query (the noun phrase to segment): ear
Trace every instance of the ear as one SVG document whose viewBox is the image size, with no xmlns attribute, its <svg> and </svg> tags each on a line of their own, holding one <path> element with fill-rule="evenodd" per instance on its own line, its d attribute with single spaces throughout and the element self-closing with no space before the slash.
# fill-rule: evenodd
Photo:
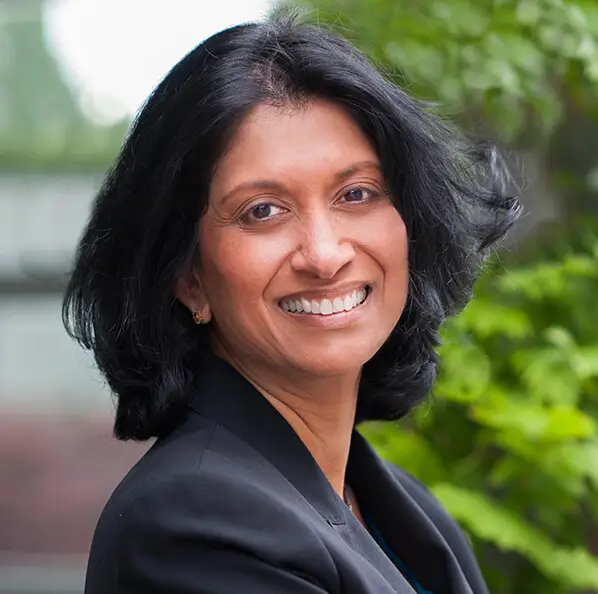
<svg viewBox="0 0 598 594">
<path fill-rule="evenodd" d="M 174 287 L 174 294 L 178 301 L 182 303 L 187 308 L 192 315 L 197 309 L 202 315 L 205 324 L 211 320 L 211 310 L 201 284 L 200 278 L 196 271 L 189 271 L 177 280 Z"/>
</svg>

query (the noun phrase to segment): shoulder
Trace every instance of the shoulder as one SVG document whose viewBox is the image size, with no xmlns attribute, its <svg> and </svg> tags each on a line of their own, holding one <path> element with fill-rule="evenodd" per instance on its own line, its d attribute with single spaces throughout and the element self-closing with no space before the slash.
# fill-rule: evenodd
<svg viewBox="0 0 598 594">
<path fill-rule="evenodd" d="M 133 514 L 134 521 L 146 525 L 151 518 L 162 518 L 162 522 L 169 516 L 193 516 L 195 521 L 210 524 L 211 529 L 218 526 L 221 531 L 247 529 L 263 530 L 272 516 L 276 514 L 276 524 L 280 529 L 286 518 L 292 519 L 297 515 L 296 498 L 292 487 L 279 475 L 277 470 L 251 451 L 246 452 L 242 449 L 224 451 L 207 447 L 196 460 L 194 464 L 175 466 L 158 476 L 148 476 L 131 505 L 132 510 L 145 509 L 149 514 Z M 218 439 L 218 430 L 213 438 Z"/>
<path fill-rule="evenodd" d="M 397 466 L 387 462 L 387 466 L 391 472 L 400 483 L 411 498 L 415 501 L 436 527 L 443 537 L 456 558 L 468 581 L 473 586 L 477 586 L 473 591 L 487 592 L 486 587 L 480 570 L 471 546 L 471 542 L 458 524 L 448 513 L 426 486 L 409 473 Z"/>
<path fill-rule="evenodd" d="M 132 534 L 165 527 L 192 516 L 196 526 L 209 524 L 210 531 L 217 527 L 223 532 L 230 530 L 263 530 L 271 517 L 276 516 L 276 524 L 271 527 L 273 532 L 285 528 L 285 519 L 291 521 L 301 514 L 301 504 L 295 490 L 276 468 L 244 442 L 220 426 L 206 421 L 201 427 L 193 426 L 157 443 L 131 471 L 114 493 L 105 510 L 110 516 L 118 515 L 120 522 L 126 520 Z"/>
<path fill-rule="evenodd" d="M 156 445 L 121 484 L 104 510 L 97 532 L 102 532 L 102 525 L 106 526 L 110 538 L 127 543 L 130 550 L 169 548 L 173 539 L 182 538 L 198 542 L 216 540 L 223 545 L 252 553 L 276 563 L 300 555 L 300 546 L 319 550 L 322 545 L 317 535 L 310 527 L 309 517 L 311 509 L 290 484 L 274 467 L 243 442 L 219 426 L 211 425 L 204 432 L 196 430 L 175 437 L 171 442 Z M 286 538 L 288 534 L 294 534 L 293 540 Z"/>
<path fill-rule="evenodd" d="M 212 426 L 202 439 L 196 430 L 190 443 L 181 448 L 182 436 L 177 437 L 176 442 L 161 444 L 143 460 L 115 493 L 104 511 L 96 530 L 88 568 L 88 583 L 106 585 L 107 575 L 114 575 L 113 580 L 136 591 L 152 591 L 150 585 L 164 582 L 164 592 L 195 592 L 201 582 L 211 592 L 244 591 L 322 593 L 324 589 L 334 590 L 336 569 L 317 532 L 310 523 L 308 511 L 289 483 L 280 478 L 274 468 L 225 431 Z M 103 591 L 116 591 L 105 586 Z M 91 588 L 85 592 L 100 592 Z M 176 459 L 175 453 L 185 458 Z"/>
</svg>

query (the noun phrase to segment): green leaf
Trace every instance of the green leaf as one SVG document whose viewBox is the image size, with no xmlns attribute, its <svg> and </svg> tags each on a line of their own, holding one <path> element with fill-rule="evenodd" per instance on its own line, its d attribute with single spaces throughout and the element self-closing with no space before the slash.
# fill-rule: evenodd
<svg viewBox="0 0 598 594">
<path fill-rule="evenodd" d="M 583 480 L 589 479 L 594 490 L 598 490 L 598 440 L 594 439 L 593 441 L 582 443 L 565 443 L 546 449 L 540 459 L 543 470 L 562 480 L 569 478 L 573 478 Z"/>
<path fill-rule="evenodd" d="M 574 349 L 576 345 L 572 335 L 567 329 L 559 326 L 552 326 L 545 329 L 543 334 L 547 341 L 559 349 L 570 351 Z"/>
<path fill-rule="evenodd" d="M 474 402 L 483 397 L 490 383 L 491 373 L 490 361 L 484 352 L 472 342 L 463 337 L 459 340 L 447 341 L 439 350 L 442 362 L 441 366 L 442 372 L 436 390 L 438 396 L 454 402 L 463 403 Z"/>
<path fill-rule="evenodd" d="M 591 346 L 579 348 L 576 353 L 572 357 L 572 365 L 577 375 L 583 380 L 598 376 L 598 345 L 591 345 Z"/>
<path fill-rule="evenodd" d="M 450 484 L 436 484 L 431 490 L 456 520 L 462 523 L 464 527 L 480 539 L 494 544 L 504 551 L 518 552 L 526 557 L 545 574 L 550 576 L 556 581 L 570 588 L 598 588 L 598 560 L 580 547 L 572 548 L 557 545 L 544 534 L 481 493 L 461 488 Z"/>
<path fill-rule="evenodd" d="M 428 484 L 447 479 L 447 473 L 441 459 L 426 438 L 412 429 L 401 426 L 397 424 L 379 423 L 372 422 L 361 426 L 360 431 L 372 445 L 381 457 L 390 462 L 398 465 L 415 476 L 420 480 Z"/>
<path fill-rule="evenodd" d="M 543 300 L 547 297 L 559 297 L 564 293 L 565 285 L 564 269 L 562 263 L 546 262 L 542 262 L 532 267 L 510 271 L 497 279 L 497 283 L 500 289 L 508 293 L 520 293 L 525 295 L 532 300 L 537 301 Z"/>
<path fill-rule="evenodd" d="M 480 338 L 486 338 L 496 335 L 505 336 L 514 340 L 526 338 L 532 334 L 533 328 L 527 312 L 519 308 L 509 306 L 489 297 L 479 296 L 468 304 L 456 322 L 460 327 L 465 328 Z"/>
<path fill-rule="evenodd" d="M 470 409 L 470 417 L 482 425 L 501 431 L 517 432 L 529 439 L 538 442 L 551 442 L 586 438 L 596 435 L 596 427 L 594 422 L 588 415 L 576 408 L 565 406 L 554 406 L 548 407 L 528 402 L 515 400 L 490 398 L 481 403 L 477 404 Z"/>
<path fill-rule="evenodd" d="M 538 0 L 523 0 L 518 2 L 515 14 L 517 19 L 521 24 L 529 26 L 535 26 L 540 20 L 542 16 L 543 10 Z"/>
<path fill-rule="evenodd" d="M 594 420 L 579 409 L 565 406 L 556 406 L 549 409 L 547 416 L 547 423 L 541 438 L 546 441 L 555 441 L 569 439 L 580 439 L 590 437 L 596 435 L 596 426 Z"/>
<path fill-rule="evenodd" d="M 487 11 L 481 10 L 474 4 L 470 2 L 461 0 L 451 0 L 450 2 L 444 1 L 437 1 L 432 3 L 431 10 L 432 14 L 441 22 L 446 23 L 447 28 L 455 35 L 467 35 L 476 37 L 482 35 L 489 25 L 490 20 L 490 16 Z"/>
<path fill-rule="evenodd" d="M 523 384 L 530 398 L 539 403 L 570 405 L 576 404 L 581 396 L 581 387 L 580 378 L 572 366 L 570 360 L 571 356 L 561 348 L 555 347 L 546 347 L 544 348 L 532 348 L 514 352 L 511 359 L 515 368 L 519 373 Z"/>
</svg>

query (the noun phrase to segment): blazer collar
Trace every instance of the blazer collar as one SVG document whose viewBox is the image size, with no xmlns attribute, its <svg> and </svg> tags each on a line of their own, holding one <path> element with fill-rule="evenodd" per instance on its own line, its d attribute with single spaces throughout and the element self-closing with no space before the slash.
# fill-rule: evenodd
<svg viewBox="0 0 598 594">
<path fill-rule="evenodd" d="M 279 470 L 329 524 L 335 526 L 353 523 L 344 503 L 334 490 L 307 448 L 282 415 L 240 374 L 226 362 L 207 350 L 203 351 L 194 388 L 191 409 L 219 424 L 252 447 Z M 384 526 L 384 532 L 394 550 L 420 578 L 424 586 L 439 594 L 471 594 L 471 590 L 449 546 L 438 529 L 366 440 L 354 429 L 346 477 L 360 503 L 380 526 Z"/>
<path fill-rule="evenodd" d="M 390 471 L 391 467 L 380 458 L 362 435 L 355 431 L 352 439 L 350 455 L 347 470 L 347 480 L 352 487 L 360 504 L 382 530 L 385 537 L 395 553 L 417 577 L 426 590 L 438 594 L 472 594 L 472 590 L 452 550 L 439 529 L 413 496 L 407 492 L 401 481 Z"/>
<path fill-rule="evenodd" d="M 287 421 L 254 386 L 226 362 L 207 349 L 202 349 L 200 365 L 194 387 L 194 393 L 190 407 L 194 411 L 218 423 L 256 450 L 275 466 L 329 523 L 335 525 L 344 523 L 345 504 L 336 493 L 308 449 Z"/>
</svg>

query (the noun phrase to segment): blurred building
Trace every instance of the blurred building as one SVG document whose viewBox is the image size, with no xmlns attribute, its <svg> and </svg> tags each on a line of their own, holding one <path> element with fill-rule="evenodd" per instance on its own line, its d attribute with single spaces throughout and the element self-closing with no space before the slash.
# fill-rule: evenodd
<svg viewBox="0 0 598 594">
<path fill-rule="evenodd" d="M 91 357 L 68 338 L 61 324 L 61 299 L 76 244 L 104 170 L 122 137 L 123 127 L 96 130 L 79 112 L 76 103 L 45 46 L 39 0 L 20 0 L 16 2 L 0 1 L 0 594 L 82 593 L 84 569 L 92 532 L 104 502 L 115 485 L 145 449 L 141 446 L 118 444 L 111 436 L 111 399 L 95 368 Z"/>
</svg>

